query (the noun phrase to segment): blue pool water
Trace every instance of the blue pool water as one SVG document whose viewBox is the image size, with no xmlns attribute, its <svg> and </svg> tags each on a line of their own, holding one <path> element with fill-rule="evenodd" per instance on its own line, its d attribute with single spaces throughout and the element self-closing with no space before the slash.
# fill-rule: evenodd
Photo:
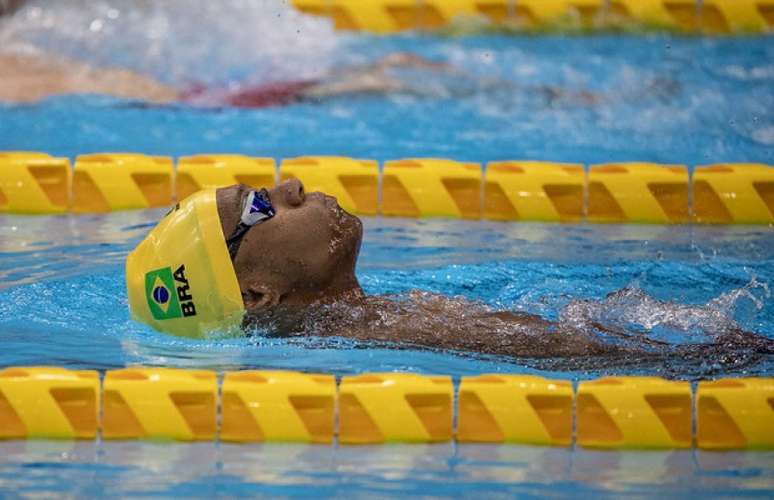
<svg viewBox="0 0 774 500">
<path fill-rule="evenodd" d="M 468 445 L 404 445 L 347 447 L 268 445 L 249 446 L 200 444 L 180 445 L 127 442 L 105 444 L 46 442 L 0 442 L 0 486 L 11 498 L 48 496 L 89 497 L 110 495 L 120 497 L 250 497 L 269 498 L 308 497 L 391 498 L 399 495 L 426 498 L 542 498 L 546 497 L 635 498 L 704 496 L 724 498 L 770 498 L 774 464 L 773 453 L 640 452 L 608 452 L 516 446 Z"/>
<path fill-rule="evenodd" d="M 134 151 L 175 156 L 207 152 L 230 152 L 279 158 L 311 154 L 349 155 L 383 160 L 408 156 L 437 156 L 476 161 L 520 158 L 583 162 L 636 160 L 696 164 L 719 161 L 774 162 L 774 43 L 771 38 L 705 39 L 664 36 L 583 38 L 480 36 L 461 39 L 411 35 L 384 37 L 335 34 L 325 22 L 288 14 L 267 20 L 265 5 L 234 1 L 212 18 L 212 29 L 203 34 L 184 1 L 170 0 L 163 7 L 124 9 L 122 3 L 74 1 L 37 14 L 38 1 L 0 25 L 1 45 L 31 44 L 99 64 L 120 64 L 174 85 L 200 81 L 215 87 L 248 78 L 256 83 L 321 75 L 343 65 L 367 62 L 394 51 L 409 51 L 452 64 L 465 74 L 457 80 L 424 74 L 399 76 L 421 86 L 421 95 L 366 96 L 256 110 L 157 107 L 101 96 L 65 96 L 30 105 L 0 104 L 0 150 L 35 150 L 69 156 L 96 151 Z M 358 276 L 367 293 L 406 296 L 414 290 L 466 298 L 494 309 L 526 311 L 562 322 L 599 321 L 668 343 L 665 355 L 656 359 L 513 359 L 424 350 L 396 350 L 338 339 L 269 339 L 260 337 L 194 341 L 161 335 L 128 319 L 123 271 L 123 258 L 164 212 L 152 210 L 94 216 L 0 217 L 0 365 L 51 365 L 102 370 L 136 364 L 216 369 L 276 368 L 344 374 L 399 370 L 460 376 L 485 372 L 533 373 L 577 381 L 606 374 L 654 374 L 690 380 L 739 375 L 772 376 L 772 356 L 732 346 L 702 352 L 701 346 L 714 345 L 716 326 L 732 322 L 747 331 L 774 339 L 774 233 L 770 227 L 726 227 L 518 224 L 439 220 L 367 219 Z M 677 496 L 769 496 L 774 484 L 774 453 L 600 452 L 508 446 L 425 446 L 345 447 L 186 445 L 120 443 L 1 442 L 0 447 L 0 496 L 104 495 L 137 496 L 396 496 Z M 598 96 L 592 105 L 571 98 L 548 101 L 540 89 L 547 84 L 569 95 L 586 90 Z M 697 344 L 695 356 L 676 354 L 687 344 Z"/>
<path fill-rule="evenodd" d="M 415 289 L 482 302 L 493 309 L 526 311 L 559 321 L 598 320 L 678 345 L 689 343 L 713 344 L 716 325 L 729 319 L 748 331 L 774 337 L 774 304 L 769 287 L 774 281 L 774 233 L 767 227 L 685 227 L 593 225 L 517 224 L 460 221 L 366 218 L 364 242 L 357 275 L 367 293 L 405 296 Z M 0 251 L 0 333 L 6 348 L 0 355 L 1 365 L 52 364 L 83 368 L 112 368 L 133 364 L 231 369 L 262 367 L 351 374 L 366 371 L 417 371 L 458 376 L 492 371 L 540 373 L 575 379 L 609 373 L 652 373 L 684 379 L 732 374 L 763 375 L 772 373 L 772 357 L 741 350 L 716 359 L 687 360 L 676 354 L 651 362 L 611 359 L 586 363 L 581 359 L 515 360 L 495 357 L 481 358 L 430 351 L 397 351 L 380 347 L 369 348 L 345 339 L 272 339 L 256 337 L 196 342 L 163 335 L 129 319 L 123 275 L 124 257 L 164 212 L 156 210 L 95 216 L 47 217 L 2 216 Z"/>
<path fill-rule="evenodd" d="M 484 36 L 458 39 L 410 36 L 386 37 L 337 37 L 337 51 L 313 65 L 303 64 L 296 76 L 289 75 L 299 62 L 275 63 L 276 73 L 258 75 L 257 83 L 309 76 L 310 66 L 323 75 L 346 65 L 371 62 L 394 51 L 408 51 L 451 64 L 466 75 L 457 79 L 428 74 L 402 75 L 424 95 L 343 98 L 269 109 L 193 109 L 181 106 L 148 109 L 135 103 L 95 96 L 53 98 L 39 105 L 0 105 L 0 148 L 37 150 L 70 157 L 81 153 L 123 150 L 172 155 L 229 152 L 279 158 L 315 154 L 345 155 L 382 160 L 415 156 L 432 156 L 479 162 L 508 159 L 525 159 L 579 162 L 640 161 L 695 164 L 730 161 L 774 163 L 774 39 L 770 37 L 731 39 L 602 36 L 581 38 Z M 229 72 L 245 64 L 233 54 L 219 81 L 210 85 L 229 85 Z M 593 106 L 576 102 L 572 94 L 592 91 L 598 100 Z M 571 95 L 549 102 L 540 90 L 546 86 Z M 210 69 L 193 74 L 211 76 Z M 183 87 L 193 76 L 175 84 Z M 134 65 L 144 69 L 143 59 Z"/>
<path fill-rule="evenodd" d="M 492 497 L 585 496 L 768 496 L 774 484 L 774 453 L 640 452 L 601 452 L 515 446 L 432 445 L 357 447 L 119 443 L 29 442 L 0 442 L 0 490 L 31 496 L 66 493 L 75 496 L 96 496 L 108 491 L 118 496 L 323 496 L 386 497 L 394 495 Z M 711 341 L 711 337 L 668 326 L 676 320 L 707 327 L 730 318 L 748 330 L 772 337 L 774 317 L 769 287 L 774 280 L 774 236 L 768 227 L 575 226 L 365 218 L 365 242 L 357 275 L 368 292 L 402 294 L 414 288 L 482 301 L 494 308 L 524 310 L 554 318 L 580 313 L 635 328 L 647 325 L 674 344 Z M 698 361 L 673 357 L 656 363 L 568 360 L 483 359 L 443 352 L 363 348 L 345 340 L 292 341 L 261 338 L 193 341 L 164 336 L 129 320 L 123 283 L 124 255 L 163 212 L 144 211 L 89 217 L 0 217 L 0 366 L 43 364 L 104 370 L 134 364 L 237 370 L 247 368 L 281 368 L 342 374 L 394 370 L 463 375 L 486 372 L 531 373 L 576 380 L 607 374 L 655 374 L 686 379 L 773 374 L 772 358 L 730 349 L 723 355 Z"/>
</svg>

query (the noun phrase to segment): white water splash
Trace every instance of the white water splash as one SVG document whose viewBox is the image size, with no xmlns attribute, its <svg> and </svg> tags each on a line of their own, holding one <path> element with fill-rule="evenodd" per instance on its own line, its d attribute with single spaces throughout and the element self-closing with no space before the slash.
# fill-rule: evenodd
<svg viewBox="0 0 774 500">
<path fill-rule="evenodd" d="M 721 68 L 719 72 L 724 75 L 742 81 L 764 81 L 774 79 L 774 65 L 768 64 L 765 64 L 749 68 L 739 65 L 731 65 Z"/>
<path fill-rule="evenodd" d="M 214 2 L 187 0 L 139 0 L 132 2 L 117 0 L 73 0 L 53 2 L 40 0 L 30 2 L 12 16 L 0 22 L 0 50 L 40 51 L 57 54 L 98 66 L 122 66 L 172 84 L 199 83 L 226 84 L 235 80 L 265 81 L 312 78 L 324 73 L 330 66 L 333 53 L 337 45 L 337 37 L 330 22 L 321 18 L 304 15 L 290 7 L 287 0 L 221 0 Z"/>
<path fill-rule="evenodd" d="M 646 337 L 654 340 L 677 344 L 698 341 L 711 341 L 724 334 L 739 329 L 735 319 L 739 306 L 751 304 L 756 311 L 761 311 L 772 294 L 767 284 L 759 282 L 753 277 L 750 282 L 743 287 L 726 292 L 702 305 L 692 305 L 660 300 L 650 295 L 635 285 L 617 291 L 598 301 L 588 300 L 576 300 L 568 304 L 560 313 L 560 321 L 579 329 L 587 329 L 596 325 L 603 325 L 606 329 L 641 332 L 644 341 Z"/>
<path fill-rule="evenodd" d="M 761 144 L 768 145 L 774 145 L 774 124 L 769 125 L 765 125 L 752 131 L 751 138 L 755 141 Z"/>
<path fill-rule="evenodd" d="M 733 316 L 738 306 L 746 299 L 750 301 L 754 307 L 756 311 L 762 310 L 765 305 L 766 299 L 771 299 L 771 292 L 767 283 L 757 281 L 756 277 L 752 277 L 750 282 L 743 287 L 726 292 L 708 302 L 707 308 L 718 311 L 727 316 Z M 756 295 L 756 292 L 762 296 Z"/>
</svg>

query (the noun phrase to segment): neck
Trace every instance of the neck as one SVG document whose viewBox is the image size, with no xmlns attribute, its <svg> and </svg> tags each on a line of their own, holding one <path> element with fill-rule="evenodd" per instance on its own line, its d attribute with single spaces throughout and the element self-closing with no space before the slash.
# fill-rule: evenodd
<svg viewBox="0 0 774 500">
<path fill-rule="evenodd" d="M 350 280 L 343 280 L 339 282 L 331 284 L 323 289 L 294 289 L 282 296 L 281 305 L 296 307 L 314 306 L 321 304 L 328 304 L 340 302 L 345 303 L 361 300 L 365 295 L 355 277 Z"/>
</svg>

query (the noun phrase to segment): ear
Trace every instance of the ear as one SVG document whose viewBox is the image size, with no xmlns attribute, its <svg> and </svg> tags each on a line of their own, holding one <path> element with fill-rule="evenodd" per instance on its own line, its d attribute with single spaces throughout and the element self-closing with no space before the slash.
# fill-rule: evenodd
<svg viewBox="0 0 774 500">
<path fill-rule="evenodd" d="M 264 309 L 269 307 L 276 306 L 280 300 L 280 294 L 271 287 L 262 285 L 257 286 L 253 285 L 242 291 L 242 296 L 245 307 L 248 311 Z"/>
</svg>

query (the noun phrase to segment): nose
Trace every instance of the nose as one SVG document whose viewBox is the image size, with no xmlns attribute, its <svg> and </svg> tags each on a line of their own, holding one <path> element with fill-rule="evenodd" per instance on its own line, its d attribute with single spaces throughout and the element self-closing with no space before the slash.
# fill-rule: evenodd
<svg viewBox="0 0 774 500">
<path fill-rule="evenodd" d="M 289 206 L 293 207 L 297 207 L 303 204 L 306 197 L 304 187 L 301 181 L 297 179 L 290 179 L 280 184 L 275 188 L 284 202 Z"/>
</svg>

